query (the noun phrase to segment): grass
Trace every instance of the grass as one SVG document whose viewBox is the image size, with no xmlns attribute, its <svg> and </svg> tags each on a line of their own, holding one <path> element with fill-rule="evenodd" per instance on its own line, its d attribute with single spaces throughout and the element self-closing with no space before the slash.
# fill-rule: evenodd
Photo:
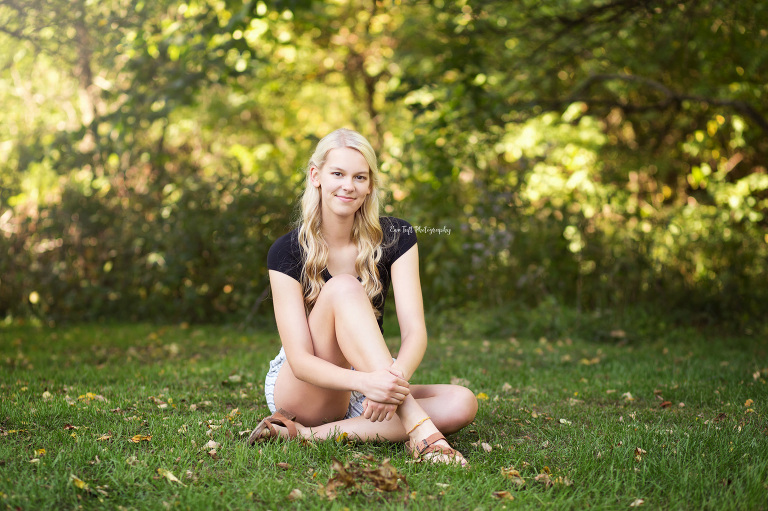
<svg viewBox="0 0 768 511">
<path fill-rule="evenodd" d="M 280 347 L 274 332 L 244 332 L 232 327 L 131 325 L 86 325 L 51 328 L 15 324 L 0 329 L 0 508 L 17 509 L 346 509 L 378 507 L 385 509 L 629 509 L 633 503 L 643 509 L 768 509 L 768 360 L 765 344 L 748 337 L 724 338 L 671 328 L 666 335 L 641 339 L 616 331 L 606 339 L 526 337 L 433 339 L 414 383 L 461 381 L 475 392 L 481 405 L 475 422 L 450 440 L 467 456 L 472 469 L 409 463 L 402 444 L 376 444 L 271 442 L 251 449 L 240 432 L 249 431 L 267 411 L 262 391 L 267 364 Z M 368 482 L 355 491 L 341 488 L 333 501 L 317 492 L 338 474 L 331 467 L 333 459 L 350 463 L 350 477 L 359 477 L 363 467 L 378 468 L 386 457 L 405 479 L 394 492 L 379 491 Z M 502 473 L 514 468 L 525 481 L 519 485 Z M 301 498 L 288 500 L 294 488 L 301 492 Z M 207 442 L 220 444 L 211 455 Z"/>
</svg>

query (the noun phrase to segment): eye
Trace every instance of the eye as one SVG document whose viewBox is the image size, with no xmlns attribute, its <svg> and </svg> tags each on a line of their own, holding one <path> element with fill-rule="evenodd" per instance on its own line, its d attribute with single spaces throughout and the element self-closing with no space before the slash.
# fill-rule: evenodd
<svg viewBox="0 0 768 511">
<path fill-rule="evenodd" d="M 363 175 L 359 175 L 357 176 L 356 176 L 359 181 L 365 181 L 367 178 L 367 176 Z"/>
<path fill-rule="evenodd" d="M 341 176 L 341 172 L 335 171 L 331 173 L 333 174 L 331 175 L 336 176 Z"/>
</svg>

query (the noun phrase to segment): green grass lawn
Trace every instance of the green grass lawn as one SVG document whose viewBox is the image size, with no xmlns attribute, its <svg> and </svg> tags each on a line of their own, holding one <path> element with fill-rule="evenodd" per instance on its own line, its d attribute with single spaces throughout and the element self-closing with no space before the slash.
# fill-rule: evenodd
<svg viewBox="0 0 768 511">
<path fill-rule="evenodd" d="M 411 383 L 462 382 L 477 394 L 480 406 L 475 422 L 450 440 L 469 459 L 471 469 L 410 463 L 402 444 L 378 444 L 271 442 L 249 448 L 245 436 L 267 412 L 262 388 L 267 364 L 280 347 L 274 332 L 246 332 L 233 327 L 164 326 L 127 324 L 67 326 L 54 329 L 15 325 L 0 327 L 0 508 L 29 509 L 357 509 L 376 507 L 387 509 L 630 509 L 768 509 L 768 346 L 755 338 L 718 338 L 680 330 L 655 338 L 638 338 L 615 331 L 601 340 L 570 338 L 432 338 L 425 361 Z M 338 486 L 334 500 L 323 491 L 346 480 L 352 487 Z M 333 460 L 348 464 L 346 470 L 333 470 Z M 382 490 L 387 484 L 398 483 L 394 491 Z M 387 472 L 386 457 L 397 472 Z"/>
</svg>

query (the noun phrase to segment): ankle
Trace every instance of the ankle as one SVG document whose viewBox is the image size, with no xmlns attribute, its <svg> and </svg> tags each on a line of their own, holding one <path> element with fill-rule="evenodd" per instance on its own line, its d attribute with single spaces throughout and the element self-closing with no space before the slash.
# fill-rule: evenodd
<svg viewBox="0 0 768 511">
<path fill-rule="evenodd" d="M 439 431 L 431 420 L 432 419 L 427 419 L 412 430 L 408 434 L 410 440 L 416 442 L 426 438 L 435 433 L 439 432 Z"/>
</svg>

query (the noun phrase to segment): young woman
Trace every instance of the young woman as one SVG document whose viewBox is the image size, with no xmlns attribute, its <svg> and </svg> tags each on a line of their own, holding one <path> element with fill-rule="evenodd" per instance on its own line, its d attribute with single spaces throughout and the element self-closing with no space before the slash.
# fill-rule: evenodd
<svg viewBox="0 0 768 511">
<path fill-rule="evenodd" d="M 462 455 L 448 444 L 443 435 L 458 431 L 474 419 L 478 401 L 470 390 L 456 385 L 408 385 L 425 352 L 427 340 L 419 275 L 418 252 L 414 230 L 405 220 L 379 216 L 377 157 L 368 141 L 355 131 L 340 129 L 322 138 L 308 163 L 300 226 L 276 241 L 269 251 L 268 266 L 276 321 L 283 347 L 271 363 L 264 390 L 272 415 L 262 420 L 250 435 L 250 443 L 273 437 L 326 439 L 345 433 L 352 439 L 403 441 L 414 457 L 440 462 L 467 464 Z M 393 286 L 402 343 L 396 359 L 392 358 L 383 338 L 382 316 L 389 284 Z"/>
</svg>

